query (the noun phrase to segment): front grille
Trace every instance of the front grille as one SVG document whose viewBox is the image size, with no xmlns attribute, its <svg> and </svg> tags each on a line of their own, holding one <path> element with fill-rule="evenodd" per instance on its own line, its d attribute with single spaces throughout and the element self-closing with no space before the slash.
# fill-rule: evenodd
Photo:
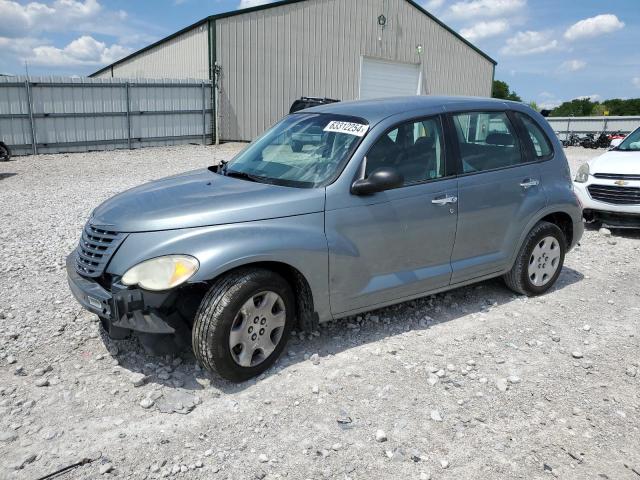
<svg viewBox="0 0 640 480">
<path fill-rule="evenodd" d="M 640 180 L 640 174 L 625 174 L 603 173 L 597 173 L 593 175 L 596 178 L 602 179 L 621 180 L 625 180 L 629 181 L 636 180 Z"/>
<path fill-rule="evenodd" d="M 587 188 L 592 199 L 612 204 L 627 205 L 640 205 L 640 187 L 634 187 L 610 186 L 604 185 L 592 184 Z"/>
<path fill-rule="evenodd" d="M 126 234 L 111 231 L 87 224 L 84 229 L 78 246 L 76 252 L 76 271 L 83 276 L 94 277 L 98 277 L 102 275 L 112 255 L 124 239 Z"/>
</svg>

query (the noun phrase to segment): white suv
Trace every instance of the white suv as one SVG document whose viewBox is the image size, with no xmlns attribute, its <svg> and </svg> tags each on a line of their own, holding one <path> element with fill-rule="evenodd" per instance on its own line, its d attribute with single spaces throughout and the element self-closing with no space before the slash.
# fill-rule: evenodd
<svg viewBox="0 0 640 480">
<path fill-rule="evenodd" d="M 629 135 L 618 145 L 599 157 L 592 159 L 580 167 L 574 181 L 575 190 L 584 208 L 583 215 L 586 220 L 600 222 L 604 225 L 617 228 L 640 227 L 640 127 Z"/>
</svg>

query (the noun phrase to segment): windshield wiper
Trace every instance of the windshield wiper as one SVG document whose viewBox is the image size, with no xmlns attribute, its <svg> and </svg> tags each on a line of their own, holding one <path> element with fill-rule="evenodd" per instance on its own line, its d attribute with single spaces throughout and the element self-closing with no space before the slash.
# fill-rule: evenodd
<svg viewBox="0 0 640 480">
<path fill-rule="evenodd" d="M 230 171 L 225 168 L 222 174 L 229 177 L 236 178 L 246 180 L 259 183 L 262 181 L 262 177 L 260 177 L 248 174 L 247 173 L 233 170 Z"/>
</svg>

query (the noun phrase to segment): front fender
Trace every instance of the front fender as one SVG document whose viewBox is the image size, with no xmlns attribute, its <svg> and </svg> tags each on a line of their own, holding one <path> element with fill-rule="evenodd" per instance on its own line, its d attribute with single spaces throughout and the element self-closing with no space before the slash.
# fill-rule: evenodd
<svg viewBox="0 0 640 480">
<path fill-rule="evenodd" d="M 200 268 L 188 283 L 208 281 L 236 267 L 259 262 L 279 262 L 295 268 L 305 277 L 311 289 L 315 309 L 321 321 L 331 319 L 328 286 L 328 248 L 324 230 L 324 212 L 296 216 L 233 224 L 165 231 L 134 233 L 130 234 L 117 251 L 107 268 L 107 272 L 114 275 L 123 275 L 128 269 L 145 260 L 168 254 L 187 254 L 196 257 L 200 263 Z"/>
</svg>

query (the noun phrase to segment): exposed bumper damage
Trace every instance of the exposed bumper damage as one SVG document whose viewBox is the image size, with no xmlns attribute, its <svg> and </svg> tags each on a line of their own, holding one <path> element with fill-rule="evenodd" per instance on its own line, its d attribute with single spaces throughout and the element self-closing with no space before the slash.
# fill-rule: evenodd
<svg viewBox="0 0 640 480">
<path fill-rule="evenodd" d="M 122 338 L 132 331 L 155 334 L 173 334 L 176 330 L 159 312 L 158 307 L 163 304 L 171 293 L 165 292 L 158 293 L 146 292 L 139 289 L 129 289 L 123 286 L 114 285 L 111 292 L 107 290 L 95 280 L 86 278 L 78 274 L 75 268 L 75 253 L 67 256 L 66 265 L 68 282 L 72 293 L 78 302 L 87 310 L 97 315 L 102 319 L 106 329 L 112 338 Z"/>
<path fill-rule="evenodd" d="M 587 222 L 600 222 L 605 227 L 615 228 L 619 229 L 630 228 L 635 229 L 640 228 L 640 214 L 622 213 L 602 210 L 586 209 L 582 211 L 584 217 Z"/>
</svg>

